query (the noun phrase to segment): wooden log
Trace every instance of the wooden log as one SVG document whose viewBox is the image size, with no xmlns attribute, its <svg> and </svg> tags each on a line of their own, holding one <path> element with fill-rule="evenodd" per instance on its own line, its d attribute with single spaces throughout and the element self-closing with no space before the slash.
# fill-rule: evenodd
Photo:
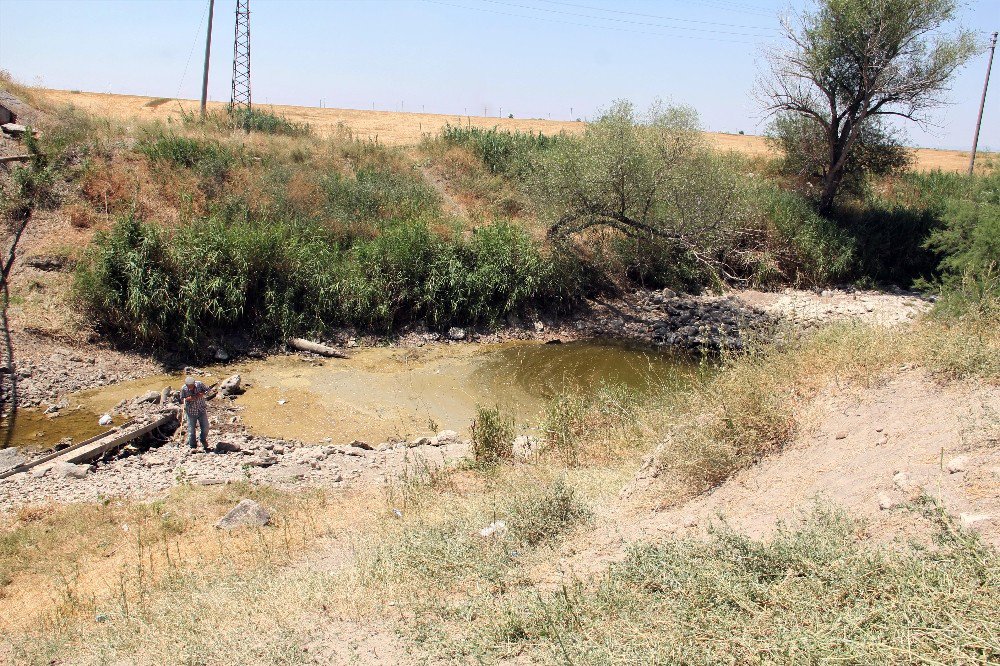
<svg viewBox="0 0 1000 666">
<path fill-rule="evenodd" d="M 16 162 L 25 162 L 31 159 L 31 155 L 14 155 L 12 156 L 8 156 L 0 157 L 0 164 L 4 164 Z"/>
<path fill-rule="evenodd" d="M 300 338 L 290 338 L 287 344 L 294 349 L 312 353 L 327 357 L 346 359 L 350 357 L 343 352 L 335 348 L 325 345 Z"/>
</svg>

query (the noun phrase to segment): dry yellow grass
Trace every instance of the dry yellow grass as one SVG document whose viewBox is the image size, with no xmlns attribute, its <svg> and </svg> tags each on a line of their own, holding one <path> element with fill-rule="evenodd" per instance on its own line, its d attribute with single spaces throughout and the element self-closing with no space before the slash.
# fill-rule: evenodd
<svg viewBox="0 0 1000 666">
<path fill-rule="evenodd" d="M 356 137 L 376 139 L 386 145 L 410 145 L 418 143 L 424 134 L 437 132 L 447 123 L 469 125 L 488 128 L 496 126 L 506 130 L 542 132 L 548 134 L 581 132 L 586 124 L 581 122 L 534 119 L 517 119 L 453 115 L 341 109 L 277 105 L 267 105 L 269 109 L 296 123 L 307 123 L 321 136 L 333 133 L 341 127 L 349 128 Z M 93 114 L 122 121 L 179 118 L 182 113 L 198 113 L 198 101 L 129 95 L 38 89 L 34 93 L 44 101 L 58 106 L 69 104 Z M 916 148 L 915 153 L 915 169 L 925 171 L 938 169 L 955 172 L 967 169 L 969 156 L 967 151 Z M 774 155 L 764 138 L 759 136 L 716 133 L 706 133 L 710 140 L 720 149 L 737 151 L 753 157 Z M 214 111 L 225 109 L 225 102 L 211 102 L 208 107 Z"/>
</svg>

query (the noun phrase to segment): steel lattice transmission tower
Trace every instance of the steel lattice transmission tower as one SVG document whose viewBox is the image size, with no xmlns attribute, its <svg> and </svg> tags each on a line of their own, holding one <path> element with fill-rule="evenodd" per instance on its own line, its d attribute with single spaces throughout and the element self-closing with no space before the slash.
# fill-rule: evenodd
<svg viewBox="0 0 1000 666">
<path fill-rule="evenodd" d="M 250 43 L 249 17 L 250 19 L 249 0 L 236 0 L 236 11 L 231 103 L 231 108 L 234 112 L 239 108 L 251 109 Z"/>
</svg>

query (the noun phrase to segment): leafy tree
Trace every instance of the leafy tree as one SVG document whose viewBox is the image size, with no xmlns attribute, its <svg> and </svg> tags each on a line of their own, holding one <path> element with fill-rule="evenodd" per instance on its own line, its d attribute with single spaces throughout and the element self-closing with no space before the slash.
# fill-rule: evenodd
<svg viewBox="0 0 1000 666">
<path fill-rule="evenodd" d="M 815 125 L 825 138 L 826 158 L 820 181 L 819 210 L 827 215 L 844 181 L 851 158 L 865 130 L 880 126 L 871 123 L 891 116 L 926 124 L 928 111 L 942 103 L 942 97 L 953 74 L 976 50 L 972 34 L 964 29 L 948 35 L 942 30 L 956 17 L 956 0 L 814 0 L 814 8 L 784 22 L 784 33 L 790 48 L 770 53 L 770 74 L 760 82 L 760 92 L 768 112 L 793 114 Z"/>
<path fill-rule="evenodd" d="M 806 195 L 817 196 L 822 188 L 813 187 L 822 183 L 829 168 L 829 153 L 823 128 L 806 117 L 790 113 L 782 113 L 775 118 L 769 128 L 769 139 L 783 153 L 782 170 L 785 174 L 796 177 L 808 187 Z M 855 145 L 848 155 L 841 184 L 841 190 L 857 195 L 861 194 L 869 177 L 885 176 L 903 171 L 912 163 L 911 153 L 903 144 L 898 132 L 889 127 L 880 118 L 870 118 L 861 126 Z"/>
<path fill-rule="evenodd" d="M 652 241 L 661 247 L 665 242 L 719 279 L 739 280 L 738 262 L 744 251 L 754 241 L 755 231 L 745 220 L 750 218 L 739 171 L 726 158 L 715 155 L 703 145 L 696 113 L 688 107 L 653 107 L 646 118 L 638 118 L 629 102 L 619 102 L 575 139 L 562 141 L 538 157 L 531 185 L 543 215 L 553 221 L 549 229 L 549 237 L 565 237 L 597 227 L 611 229 L 633 239 Z"/>
</svg>

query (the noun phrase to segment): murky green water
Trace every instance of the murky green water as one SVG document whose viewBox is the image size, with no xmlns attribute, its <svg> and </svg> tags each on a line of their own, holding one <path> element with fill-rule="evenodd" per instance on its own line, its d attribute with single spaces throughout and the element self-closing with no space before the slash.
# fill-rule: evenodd
<svg viewBox="0 0 1000 666">
<path fill-rule="evenodd" d="M 525 342 L 490 345 L 428 345 L 417 348 L 368 348 L 355 350 L 350 359 L 317 360 L 298 356 L 282 356 L 210 369 L 212 382 L 239 371 L 249 388 L 235 403 L 243 408 L 243 420 L 257 434 L 319 442 L 328 439 L 338 443 L 359 439 L 375 443 L 394 437 L 408 438 L 447 428 L 467 434 L 478 405 L 499 405 L 515 414 L 519 427 L 528 429 L 539 421 L 550 399 L 563 392 L 593 391 L 603 385 L 621 385 L 641 393 L 673 389 L 689 381 L 696 371 L 695 365 L 677 356 L 622 344 L 587 341 L 553 345 Z M 16 444 L 51 444 L 68 435 L 77 441 L 98 431 L 96 418 L 122 400 L 168 385 L 179 388 L 181 377 L 164 375 L 72 395 L 70 408 L 54 419 L 26 411 L 22 412 L 23 426 L 15 439 Z"/>
</svg>

